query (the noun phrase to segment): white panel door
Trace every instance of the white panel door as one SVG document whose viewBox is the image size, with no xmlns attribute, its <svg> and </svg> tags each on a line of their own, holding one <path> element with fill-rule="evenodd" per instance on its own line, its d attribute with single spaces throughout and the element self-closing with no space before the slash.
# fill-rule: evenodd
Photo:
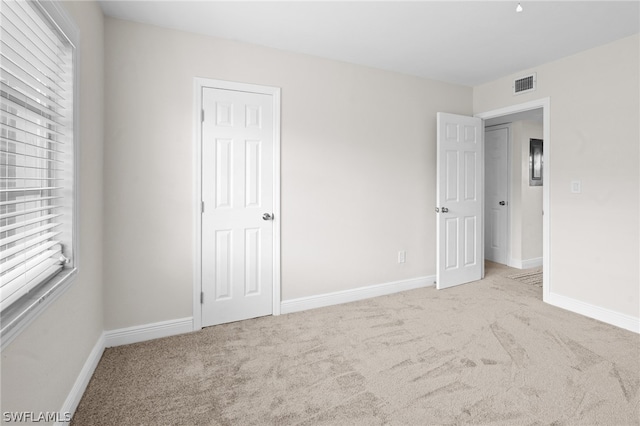
<svg viewBox="0 0 640 426">
<path fill-rule="evenodd" d="M 508 150 L 509 128 L 504 127 L 493 129 L 486 129 L 485 134 L 485 236 L 485 259 L 506 265 L 508 254 L 507 250 L 508 220 L 507 214 L 508 210 Z"/>
<path fill-rule="evenodd" d="M 202 95 L 203 120 L 202 127 L 202 195 L 203 204 L 202 223 L 202 326 L 207 326 L 263 316 L 272 314 L 273 308 L 273 175 L 273 104 L 271 95 L 210 88 L 204 88 Z"/>
<path fill-rule="evenodd" d="M 483 136 L 482 121 L 476 118 L 443 113 L 437 113 L 437 192 L 436 196 L 437 226 L 437 267 L 436 274 L 437 288 L 442 289 L 481 279 L 483 258 L 482 253 L 482 177 L 483 151 L 482 146 Z"/>
</svg>

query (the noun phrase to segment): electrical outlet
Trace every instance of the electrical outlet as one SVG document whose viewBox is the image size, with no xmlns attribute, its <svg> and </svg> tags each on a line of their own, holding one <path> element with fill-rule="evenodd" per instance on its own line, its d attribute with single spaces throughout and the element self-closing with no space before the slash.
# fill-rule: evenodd
<svg viewBox="0 0 640 426">
<path fill-rule="evenodd" d="M 398 263 L 405 263 L 406 261 L 406 251 L 403 250 L 398 252 Z"/>
</svg>

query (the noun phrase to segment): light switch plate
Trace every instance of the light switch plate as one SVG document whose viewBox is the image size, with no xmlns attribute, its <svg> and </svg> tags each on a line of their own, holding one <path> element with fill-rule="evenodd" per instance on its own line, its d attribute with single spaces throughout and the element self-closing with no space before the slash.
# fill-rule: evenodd
<svg viewBox="0 0 640 426">
<path fill-rule="evenodd" d="M 578 194 L 582 193 L 581 192 L 581 181 L 579 180 L 575 180 L 571 181 L 571 193 Z"/>
</svg>

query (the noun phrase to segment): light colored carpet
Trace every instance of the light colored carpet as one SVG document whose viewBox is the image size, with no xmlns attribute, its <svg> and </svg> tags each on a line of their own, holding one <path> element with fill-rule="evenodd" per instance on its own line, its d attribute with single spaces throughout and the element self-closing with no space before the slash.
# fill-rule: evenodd
<svg viewBox="0 0 640 426">
<path fill-rule="evenodd" d="M 515 280 L 526 284 L 533 285 L 540 287 L 544 286 L 543 285 L 543 271 L 538 268 L 524 271 L 519 273 L 513 274 L 508 275 L 507 278 Z"/>
<path fill-rule="evenodd" d="M 486 280 L 440 291 L 431 287 L 358 302 L 275 317 L 269 317 L 212 327 L 194 333 L 108 349 L 100 362 L 73 419 L 72 425 L 401 425 L 472 424 L 511 425 L 640 425 L 640 336 L 542 303 L 541 289 L 505 278 L 514 269 L 488 266 Z"/>
</svg>

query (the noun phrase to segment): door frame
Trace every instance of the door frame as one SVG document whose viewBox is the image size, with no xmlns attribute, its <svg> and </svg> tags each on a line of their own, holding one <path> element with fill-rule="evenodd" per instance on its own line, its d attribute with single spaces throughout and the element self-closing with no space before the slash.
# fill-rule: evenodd
<svg viewBox="0 0 640 426">
<path fill-rule="evenodd" d="M 266 86 L 213 79 L 194 77 L 193 138 L 194 183 L 193 187 L 194 249 L 193 282 L 193 331 L 200 330 L 202 326 L 202 306 L 201 302 L 202 280 L 202 199 L 201 195 L 202 191 L 202 101 L 204 88 L 212 88 L 270 95 L 273 101 L 273 169 L 274 173 L 273 186 L 273 213 L 275 218 L 273 222 L 273 287 L 272 316 L 280 315 L 281 309 L 281 226 L 280 203 L 280 158 L 281 140 L 280 136 L 281 114 L 281 89 L 277 87 Z"/>
<path fill-rule="evenodd" d="M 550 200 L 551 184 L 551 163 L 550 159 L 552 146 L 550 134 L 550 98 L 546 97 L 528 102 L 505 107 L 475 114 L 474 116 L 484 120 L 536 109 L 543 108 L 543 133 L 544 147 L 543 154 L 544 174 L 543 199 L 543 301 L 549 303 L 552 281 L 551 256 L 550 243 L 551 205 Z M 483 235 L 482 254 L 484 259 L 484 233 Z M 484 262 L 482 274 L 484 278 Z M 483 193 L 483 210 L 484 208 L 484 195 Z M 482 175 L 484 176 L 484 165 Z"/>
<path fill-rule="evenodd" d="M 507 194 L 506 227 L 506 244 L 505 248 L 506 252 L 506 265 L 512 268 L 513 264 L 510 254 L 511 242 L 511 201 L 512 179 L 511 174 L 512 164 L 512 127 L 511 123 L 507 123 L 488 126 L 484 126 L 485 137 L 487 129 L 494 130 L 505 128 L 508 130 L 507 150 L 506 154 L 507 158 Z M 483 187 L 484 194 L 483 199 L 483 208 L 486 208 L 486 182 L 485 180 Z M 484 166 L 486 166 L 486 136 L 483 148 L 485 150 L 484 161 Z M 484 214 L 484 221 L 483 226 L 486 226 L 487 217 Z M 486 255 L 483 249 L 483 255 Z"/>
</svg>

